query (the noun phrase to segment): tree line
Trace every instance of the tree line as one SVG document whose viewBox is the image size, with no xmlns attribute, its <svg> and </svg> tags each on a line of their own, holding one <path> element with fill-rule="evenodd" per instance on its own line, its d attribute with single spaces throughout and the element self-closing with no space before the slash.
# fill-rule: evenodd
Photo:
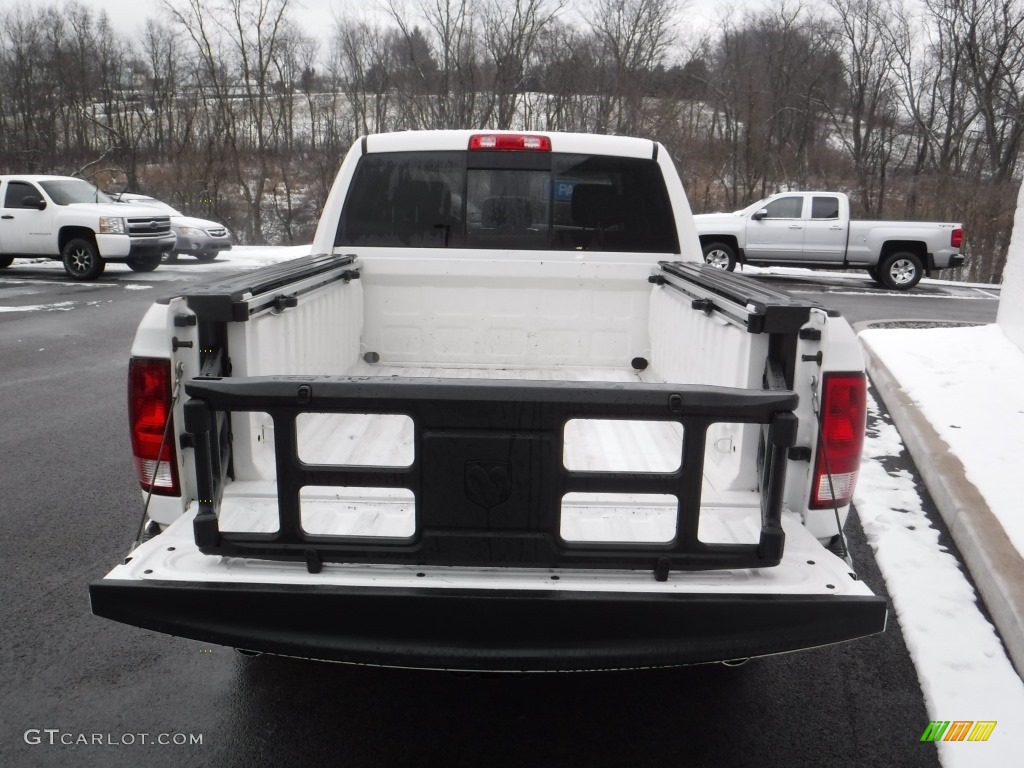
<svg viewBox="0 0 1024 768">
<path fill-rule="evenodd" d="M 162 12 L 134 36 L 114 29 L 106 16 L 71 0 L 62 6 L 21 4 L 0 12 L 0 171 L 79 174 L 105 189 L 144 191 L 189 212 L 221 219 L 246 243 L 307 242 L 344 152 L 361 134 L 405 129 L 476 128 L 579 131 L 647 136 L 662 141 L 677 163 L 695 211 L 732 210 L 779 190 L 832 189 L 849 192 L 857 217 L 964 221 L 967 232 L 967 264 L 954 276 L 985 282 L 999 281 L 1013 223 L 1024 122 L 1024 0 L 828 0 L 812 7 L 783 0 L 760 12 L 724 13 L 714 29 L 697 38 L 690 30 L 685 0 L 604 0 L 578 7 L 564 0 L 386 0 L 381 14 L 339 18 L 326 43 L 303 34 L 293 0 L 163 0 Z"/>
</svg>

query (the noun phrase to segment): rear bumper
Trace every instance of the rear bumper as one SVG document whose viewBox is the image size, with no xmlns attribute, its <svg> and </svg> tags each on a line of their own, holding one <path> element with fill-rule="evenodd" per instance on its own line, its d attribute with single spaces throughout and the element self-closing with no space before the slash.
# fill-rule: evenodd
<svg viewBox="0 0 1024 768">
<path fill-rule="evenodd" d="M 936 254 L 929 253 L 926 266 L 930 270 L 935 270 L 959 267 L 963 265 L 965 261 L 965 257 L 958 253 L 951 253 L 947 251 Z"/>
<path fill-rule="evenodd" d="M 679 665 L 736 659 L 799 650 L 853 639 L 884 631 L 887 615 L 885 598 L 857 595 L 673 594 L 662 593 L 359 587 L 322 585 L 119 580 L 108 578 L 89 585 L 93 614 L 147 629 L 221 645 L 292 656 L 344 662 L 405 667 L 467 670 L 546 671 L 608 669 Z"/>
</svg>

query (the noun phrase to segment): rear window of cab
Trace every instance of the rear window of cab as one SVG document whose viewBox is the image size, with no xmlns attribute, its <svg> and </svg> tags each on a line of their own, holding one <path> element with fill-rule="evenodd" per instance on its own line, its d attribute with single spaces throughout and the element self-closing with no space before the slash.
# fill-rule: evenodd
<svg viewBox="0 0 1024 768">
<path fill-rule="evenodd" d="M 621 251 L 675 254 L 680 250 L 667 190 L 655 160 L 558 153 L 487 151 L 441 151 L 423 152 L 370 153 L 361 157 L 346 199 L 335 240 L 336 246 Z"/>
</svg>

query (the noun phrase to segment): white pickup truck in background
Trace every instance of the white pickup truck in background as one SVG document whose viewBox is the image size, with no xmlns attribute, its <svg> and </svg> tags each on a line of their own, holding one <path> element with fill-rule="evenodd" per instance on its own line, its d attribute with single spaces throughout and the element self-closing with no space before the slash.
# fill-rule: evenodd
<svg viewBox="0 0 1024 768">
<path fill-rule="evenodd" d="M 865 269 L 878 284 L 891 289 L 908 290 L 917 284 L 927 271 L 959 266 L 965 261 L 959 253 L 963 240 L 963 227 L 957 223 L 851 220 L 848 196 L 837 192 L 788 192 L 771 196 L 733 213 L 700 214 L 694 217 L 705 261 L 714 266 L 732 271 L 738 263 L 843 269 L 854 268 Z"/>
<path fill-rule="evenodd" d="M 858 474 L 867 409 L 862 354 L 849 324 L 822 307 L 704 265 L 683 187 L 666 150 L 649 140 L 589 135 L 440 131 L 369 135 L 350 149 L 325 206 L 310 255 L 190 290 L 152 305 L 138 329 L 129 368 L 130 433 L 145 504 L 141 538 L 123 563 L 89 586 L 93 613 L 132 625 L 245 650 L 374 665 L 500 671 L 616 669 L 742 659 L 850 640 L 884 630 L 887 604 L 856 577 L 841 533 Z"/>
<path fill-rule="evenodd" d="M 133 270 L 142 272 L 154 270 L 160 265 L 163 253 L 173 250 L 175 242 L 168 215 L 149 208 L 117 204 L 85 179 L 71 177 L 18 175 L 0 177 L 0 268 L 9 267 L 15 259 L 44 257 L 61 260 L 69 277 L 79 281 L 94 280 L 104 271 L 107 262 L 124 262 Z"/>
</svg>

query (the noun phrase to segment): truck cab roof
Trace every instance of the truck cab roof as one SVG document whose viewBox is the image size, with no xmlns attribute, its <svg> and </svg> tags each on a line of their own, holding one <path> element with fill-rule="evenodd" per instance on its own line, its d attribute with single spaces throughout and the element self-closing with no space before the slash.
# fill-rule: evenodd
<svg viewBox="0 0 1024 768">
<path fill-rule="evenodd" d="M 550 150 L 528 150 L 644 158 L 655 158 L 657 154 L 657 144 L 651 140 L 628 137 L 570 133 L 474 130 L 439 130 L 435 131 L 410 131 L 368 135 L 363 140 L 363 152 L 435 151 L 468 150 L 473 136 L 504 137 L 538 137 L 548 139 Z"/>
</svg>

